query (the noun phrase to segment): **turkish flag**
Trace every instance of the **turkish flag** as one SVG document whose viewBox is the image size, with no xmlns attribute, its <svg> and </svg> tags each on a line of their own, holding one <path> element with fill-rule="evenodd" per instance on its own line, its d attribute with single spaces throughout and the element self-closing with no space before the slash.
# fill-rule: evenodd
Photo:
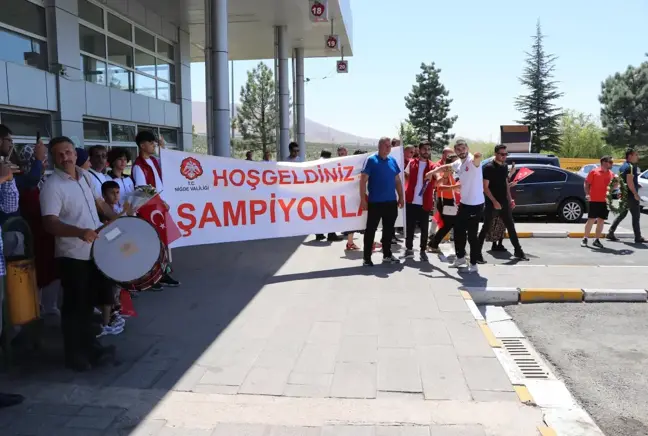
<svg viewBox="0 0 648 436">
<path fill-rule="evenodd" d="M 534 171 L 526 167 L 521 167 L 518 171 L 513 180 L 515 182 L 519 182 L 532 174 L 533 174 Z"/>
<path fill-rule="evenodd" d="M 181 238 L 181 232 L 171 217 L 165 204 L 162 200 L 159 195 L 156 195 L 139 208 L 137 212 L 138 216 L 153 225 L 157 231 L 164 245 L 167 246 L 176 240 Z"/>
</svg>

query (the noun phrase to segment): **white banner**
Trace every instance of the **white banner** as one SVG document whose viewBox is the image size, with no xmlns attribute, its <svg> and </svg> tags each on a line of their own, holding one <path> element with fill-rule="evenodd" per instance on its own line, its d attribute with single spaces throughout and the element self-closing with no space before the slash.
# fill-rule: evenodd
<svg viewBox="0 0 648 436">
<path fill-rule="evenodd" d="M 361 171 L 369 154 L 347 156 L 301 163 L 248 161 L 167 150 L 162 150 L 161 155 L 164 186 L 163 197 L 170 207 L 170 212 L 184 237 L 170 245 L 175 247 L 250 240 L 358 230 L 365 229 L 366 211 L 360 211 L 359 181 Z M 391 155 L 400 163 L 402 180 L 403 158 L 402 147 L 392 149 Z M 404 227 L 402 209 L 395 226 Z"/>
</svg>

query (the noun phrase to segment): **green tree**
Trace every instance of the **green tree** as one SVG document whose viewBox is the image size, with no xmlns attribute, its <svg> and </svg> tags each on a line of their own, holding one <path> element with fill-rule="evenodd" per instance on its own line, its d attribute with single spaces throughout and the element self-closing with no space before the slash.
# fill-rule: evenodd
<svg viewBox="0 0 648 436">
<path fill-rule="evenodd" d="M 536 34 L 532 37 L 533 41 L 531 52 L 527 52 L 526 66 L 520 79 L 521 84 L 528 88 L 529 94 L 518 96 L 515 101 L 515 107 L 521 113 L 523 118 L 518 123 L 529 126 L 533 133 L 532 146 L 532 152 L 539 152 L 544 150 L 553 151 L 557 150 L 560 142 L 559 123 L 562 115 L 561 110 L 555 103 L 563 94 L 558 91 L 557 82 L 553 80 L 556 56 L 545 52 L 543 41 L 544 37 L 539 20 L 536 26 Z"/>
<path fill-rule="evenodd" d="M 195 125 L 192 125 L 192 148 L 191 152 L 196 153 L 204 154 L 208 154 L 207 137 L 204 135 L 200 135 L 196 133 Z"/>
<path fill-rule="evenodd" d="M 604 155 L 613 153 L 611 147 L 605 144 L 604 137 L 605 132 L 597 122 L 592 115 L 587 114 L 571 110 L 565 112 L 560 121 L 559 129 L 560 133 L 560 141 L 559 156 L 566 158 L 599 158 Z"/>
<path fill-rule="evenodd" d="M 260 149 L 264 152 L 276 143 L 276 128 L 278 120 L 278 110 L 275 98 L 275 83 L 272 71 L 265 63 L 260 62 L 257 67 L 247 73 L 247 82 L 240 90 L 240 104 L 236 120 L 236 126 L 244 139 L 253 149 Z"/>
<path fill-rule="evenodd" d="M 602 84 L 602 90 L 599 100 L 602 105 L 601 114 L 602 125 L 606 128 L 606 139 L 609 144 L 615 147 L 642 146 L 648 145 L 648 62 L 644 62 L 638 67 L 629 66 L 625 72 L 615 74 L 607 78 Z"/>
<path fill-rule="evenodd" d="M 433 62 L 428 65 L 424 63 L 421 64 L 421 72 L 416 75 L 416 81 L 409 95 L 405 97 L 406 107 L 409 111 L 409 121 L 418 138 L 428 140 L 431 144 L 433 149 L 438 151 L 444 147 L 454 135 L 447 134 L 457 120 L 457 116 L 450 116 L 450 105 L 453 101 L 449 97 L 449 92 L 441 82 L 439 77 L 440 71 Z"/>
<path fill-rule="evenodd" d="M 398 130 L 398 137 L 400 138 L 403 145 L 417 145 L 420 141 L 415 129 L 409 121 L 404 121 L 400 123 Z"/>
</svg>

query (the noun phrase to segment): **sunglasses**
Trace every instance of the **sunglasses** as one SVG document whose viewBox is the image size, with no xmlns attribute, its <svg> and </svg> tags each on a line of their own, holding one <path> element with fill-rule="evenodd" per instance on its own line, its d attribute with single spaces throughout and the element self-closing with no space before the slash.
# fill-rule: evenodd
<svg viewBox="0 0 648 436">
<path fill-rule="evenodd" d="M 508 152 L 498 152 L 497 154 L 501 156 L 508 156 Z"/>
</svg>

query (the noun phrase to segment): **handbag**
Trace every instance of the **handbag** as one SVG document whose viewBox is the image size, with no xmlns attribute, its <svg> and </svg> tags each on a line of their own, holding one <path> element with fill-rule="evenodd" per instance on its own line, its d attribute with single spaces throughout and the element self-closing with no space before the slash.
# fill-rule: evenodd
<svg viewBox="0 0 648 436">
<path fill-rule="evenodd" d="M 443 205 L 442 208 L 442 214 L 448 216 L 456 216 L 458 212 L 458 208 L 456 204 L 456 196 L 454 191 L 453 190 L 454 204 L 452 205 Z"/>
</svg>

